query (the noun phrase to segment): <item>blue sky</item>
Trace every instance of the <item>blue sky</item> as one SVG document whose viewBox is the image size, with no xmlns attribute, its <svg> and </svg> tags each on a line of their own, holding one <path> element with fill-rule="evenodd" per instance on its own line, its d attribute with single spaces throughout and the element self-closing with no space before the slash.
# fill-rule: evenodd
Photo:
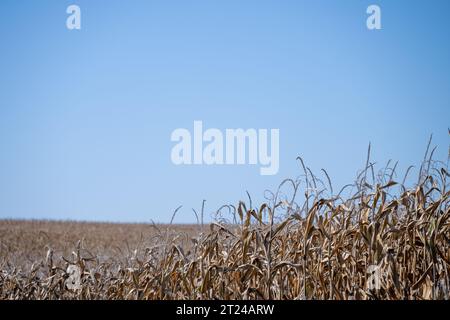
<svg viewBox="0 0 450 320">
<path fill-rule="evenodd" d="M 336 187 L 353 182 L 356 171 L 363 167 L 368 143 L 372 143 L 374 161 L 384 165 L 389 159 L 398 160 L 400 172 L 422 159 L 429 135 L 433 132 L 437 158 L 447 160 L 450 107 L 450 2 L 446 0 L 424 1 L 362 1 L 106 1 L 94 0 L 50 1 L 28 1 L 2 0 L 0 6 L 0 218 L 34 218 L 127 221 L 169 221 L 172 211 L 179 205 L 184 205 L 175 222 L 194 222 L 191 208 L 199 209 L 205 198 L 207 214 L 222 205 L 245 199 L 247 189 L 256 201 L 261 200 L 265 189 L 274 189 L 282 179 L 302 174 L 295 158 L 300 154 L 315 173 L 326 167 Z M 170 160 L 171 132 L 178 127 L 192 129 L 194 120 L 202 120 L 206 128 L 280 128 L 280 170 L 276 176 L 259 176 L 259 166 L 174 166 Z M 370 31 L 366 28 L 366 9 L 371 3 L 380 5 L 382 12 L 382 30 Z M 82 29 L 70 31 L 66 28 L 66 7 L 71 4 L 79 4 L 82 14 Z"/>
</svg>

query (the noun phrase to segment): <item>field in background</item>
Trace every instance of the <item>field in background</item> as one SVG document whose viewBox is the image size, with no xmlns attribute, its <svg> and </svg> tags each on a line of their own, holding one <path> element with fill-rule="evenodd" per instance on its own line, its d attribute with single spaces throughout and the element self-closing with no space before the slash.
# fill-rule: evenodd
<svg viewBox="0 0 450 320">
<path fill-rule="evenodd" d="M 157 228 L 166 229 L 165 225 L 106 223 L 63 221 L 29 220 L 0 220 L 0 270 L 6 265 L 18 269 L 28 270 L 36 261 L 43 260 L 50 249 L 55 260 L 59 260 L 63 257 L 70 257 L 79 242 L 82 249 L 83 256 L 95 256 L 100 263 L 113 260 L 123 262 L 137 250 L 140 252 L 145 246 L 156 241 Z M 172 234 L 184 235 L 184 237 L 197 236 L 199 232 L 199 227 L 195 225 L 171 225 Z"/>
</svg>

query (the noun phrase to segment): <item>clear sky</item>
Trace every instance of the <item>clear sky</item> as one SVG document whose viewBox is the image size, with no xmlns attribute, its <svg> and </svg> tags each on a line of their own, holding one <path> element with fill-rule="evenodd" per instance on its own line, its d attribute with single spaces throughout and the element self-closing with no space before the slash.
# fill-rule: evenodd
<svg viewBox="0 0 450 320">
<path fill-rule="evenodd" d="M 300 154 L 315 173 L 326 167 L 336 187 L 353 182 L 356 171 L 363 167 L 368 143 L 372 142 L 373 160 L 383 165 L 390 159 L 399 160 L 399 172 L 422 159 L 429 135 L 433 132 L 437 158 L 446 160 L 449 146 L 450 85 L 450 0 L 407 0 L 285 1 L 239 0 L 201 1 L 1 0 L 0 5 L 0 218 L 32 218 L 168 222 L 173 210 L 180 205 L 184 206 L 175 222 L 195 221 L 190 208 L 200 209 L 202 200 L 206 199 L 206 213 L 212 212 L 221 205 L 245 199 L 247 189 L 256 200 L 261 200 L 265 189 L 274 189 L 283 178 L 298 176 L 302 173 L 295 159 Z M 194 120 L 201 120 L 206 128 L 280 128 L 280 170 L 276 176 L 261 176 L 256 166 L 174 166 L 170 160 L 171 132 L 178 127 L 192 129 Z M 366 8 L 371 4 L 380 5 L 382 12 L 382 30 L 369 31 L 366 26 Z M 67 30 L 66 9 L 72 3 L 81 7 L 81 30 Z"/>
</svg>

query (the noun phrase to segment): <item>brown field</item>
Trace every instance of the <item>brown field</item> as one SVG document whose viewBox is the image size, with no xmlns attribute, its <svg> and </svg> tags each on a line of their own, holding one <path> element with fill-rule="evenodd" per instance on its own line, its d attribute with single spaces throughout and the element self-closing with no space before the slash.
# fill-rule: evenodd
<svg viewBox="0 0 450 320">
<path fill-rule="evenodd" d="M 234 206 L 225 206 L 218 210 L 216 222 L 204 226 L 192 225 L 112 224 L 36 221 L 0 221 L 0 299 L 339 299 L 450 299 L 450 212 L 447 169 L 439 162 L 427 161 L 421 166 L 417 182 L 410 189 L 403 186 L 407 173 L 403 179 L 395 174 L 395 166 L 383 168 L 376 176 L 368 158 L 366 169 L 359 174 L 349 192 L 341 190 L 336 194 L 325 171 L 323 182 L 301 163 L 304 173 L 301 179 L 283 181 L 277 192 L 272 193 L 265 204 L 253 206 L 251 198 Z M 79 270 L 80 276 L 74 281 L 73 268 Z M 300 196 L 304 201 L 296 202 Z"/>
<path fill-rule="evenodd" d="M 80 241 L 81 252 L 87 256 L 95 256 L 99 263 L 113 260 L 118 261 L 124 261 L 133 254 L 135 249 L 141 252 L 144 246 L 157 242 L 156 236 L 158 232 L 157 228 L 165 230 L 168 226 L 163 225 L 106 223 L 63 221 L 29 220 L 0 220 L 0 266 L 6 263 L 12 266 L 26 270 L 30 268 L 32 264 L 46 256 L 50 248 L 55 260 L 70 256 Z M 170 225 L 172 232 L 182 234 L 186 236 L 198 236 L 199 228 L 195 225 Z"/>
</svg>

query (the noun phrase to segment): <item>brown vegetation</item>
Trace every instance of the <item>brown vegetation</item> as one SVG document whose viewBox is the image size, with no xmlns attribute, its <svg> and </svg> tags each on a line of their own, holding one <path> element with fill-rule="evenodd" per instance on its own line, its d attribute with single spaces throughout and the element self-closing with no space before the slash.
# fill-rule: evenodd
<svg viewBox="0 0 450 320">
<path fill-rule="evenodd" d="M 250 199 L 235 206 L 224 206 L 217 211 L 217 220 L 204 228 L 197 226 L 94 224 L 96 223 L 0 221 L 0 299 L 448 299 L 450 292 L 450 209 L 446 165 L 426 159 L 420 169 L 417 183 L 407 190 L 402 183 L 395 183 L 395 167 L 387 166 L 376 176 L 368 157 L 366 167 L 360 174 L 354 184 L 334 194 L 329 177 L 324 170 L 325 183 L 311 173 L 299 158 L 305 174 L 298 180 L 284 180 L 276 193 L 270 194 L 267 203 L 255 208 Z M 68 266 L 77 266 L 81 272 L 81 287 L 75 289 L 68 284 Z M 281 191 L 287 188 L 291 190 L 289 198 Z M 303 199 L 300 205 L 296 202 L 299 196 Z"/>
</svg>

